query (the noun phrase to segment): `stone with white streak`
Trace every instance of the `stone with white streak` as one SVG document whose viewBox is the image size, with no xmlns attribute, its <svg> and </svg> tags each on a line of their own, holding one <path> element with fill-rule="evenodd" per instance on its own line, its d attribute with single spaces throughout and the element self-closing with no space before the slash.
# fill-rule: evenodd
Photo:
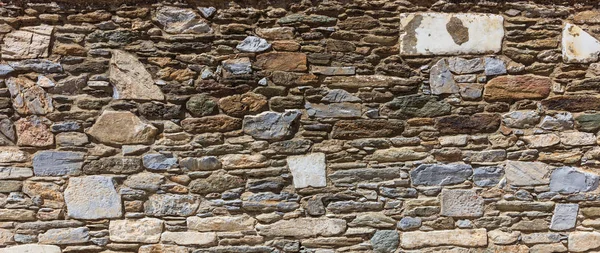
<svg viewBox="0 0 600 253">
<path fill-rule="evenodd" d="M 291 156 L 287 157 L 287 163 L 293 177 L 294 188 L 317 187 L 324 187 L 327 185 L 326 180 L 326 168 L 325 153 L 312 153 L 312 154 L 296 156 Z"/>
<path fill-rule="evenodd" d="M 489 14 L 484 14 L 462 13 L 457 14 L 443 13 L 404 13 L 400 15 L 401 32 L 400 37 L 400 55 L 443 55 L 495 53 L 500 51 L 504 34 L 503 17 L 499 15 Z"/>
<path fill-rule="evenodd" d="M 112 57 L 109 63 L 109 77 L 113 87 L 113 98 L 118 99 L 152 100 L 164 100 L 164 95 L 158 86 L 156 86 L 154 80 L 151 75 L 140 61 L 133 55 L 124 51 L 118 50 L 112 50 Z"/>
<path fill-rule="evenodd" d="M 241 42 L 235 48 L 243 52 L 254 52 L 252 53 L 262 52 L 267 50 L 272 46 L 264 39 L 259 37 L 253 36 L 248 36 Z"/>
<path fill-rule="evenodd" d="M 150 243 L 158 243 L 160 239 L 163 227 L 164 221 L 156 218 L 144 218 L 140 219 L 114 220 L 110 221 L 109 228 L 110 240 L 114 242 Z"/>
<path fill-rule="evenodd" d="M 546 185 L 550 183 L 550 179 L 549 174 L 552 169 L 550 165 L 544 163 L 538 162 L 509 161 L 507 161 L 505 165 L 505 173 L 508 184 L 518 187 L 523 186 L 529 186 Z"/>
<path fill-rule="evenodd" d="M 600 52 L 600 41 L 593 37 L 578 26 L 567 23 L 563 29 L 562 34 L 562 56 L 564 62 L 571 63 L 589 63 L 598 61 Z"/>
<path fill-rule="evenodd" d="M 5 35 L 1 49 L 3 59 L 11 60 L 40 58 L 48 56 L 49 52 L 48 48 L 49 48 L 52 33 L 54 28 L 52 26 L 42 25 L 43 26 L 27 27 L 23 27 L 22 29 L 14 31 L 6 35 Z"/>
<path fill-rule="evenodd" d="M 69 183 L 64 193 L 64 198 L 66 202 L 69 217 L 76 219 L 93 220 L 97 219 L 118 218 L 122 216 L 122 208 L 121 197 L 117 192 L 112 178 L 105 176 L 87 176 L 83 177 L 73 177 L 69 179 Z"/>
<path fill-rule="evenodd" d="M 153 19 L 160 24 L 163 28 L 165 32 L 174 34 L 185 33 L 203 34 L 213 32 L 209 24 L 197 14 L 193 10 L 184 8 L 180 8 L 172 6 L 163 6 L 157 9 L 156 14 Z"/>
</svg>

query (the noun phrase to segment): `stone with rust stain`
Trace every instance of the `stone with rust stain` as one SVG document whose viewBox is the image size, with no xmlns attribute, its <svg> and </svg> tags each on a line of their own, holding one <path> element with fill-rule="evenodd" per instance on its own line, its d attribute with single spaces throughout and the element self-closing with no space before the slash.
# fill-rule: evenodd
<svg viewBox="0 0 600 253">
<path fill-rule="evenodd" d="M 1 49 L 3 59 L 11 60 L 30 59 L 48 57 L 49 51 L 49 47 L 54 27 L 45 25 L 29 27 L 23 27 L 22 29 L 14 31 L 5 35 Z"/>
<path fill-rule="evenodd" d="M 562 36 L 562 53 L 563 61 L 567 63 L 589 63 L 598 61 L 600 50 L 600 42 L 598 40 L 578 26 L 567 23 L 563 29 Z"/>
<path fill-rule="evenodd" d="M 266 109 L 267 105 L 267 98 L 262 95 L 250 92 L 240 95 L 238 94 L 223 98 L 222 98 L 217 102 L 221 110 L 226 114 L 235 117 L 242 117 L 248 114 L 255 114 L 262 111 Z"/>
<path fill-rule="evenodd" d="M 6 85 L 8 88 L 12 98 L 13 103 L 13 107 L 19 114 L 36 114 L 41 115 L 49 113 L 54 110 L 52 99 L 44 89 L 26 77 L 11 77 L 6 81 Z"/>
<path fill-rule="evenodd" d="M 306 54 L 302 53 L 288 52 L 268 52 L 270 53 L 261 54 L 256 57 L 256 61 L 254 64 L 254 66 L 260 69 L 271 71 L 287 71 L 302 72 L 307 70 L 307 59 Z"/>
<path fill-rule="evenodd" d="M 487 101 L 513 101 L 525 99 L 542 99 L 547 97 L 550 93 L 552 82 L 550 78 L 546 77 L 531 75 L 523 75 L 519 76 L 500 76 L 491 80 L 485 85 L 484 94 L 484 99 Z"/>
<path fill-rule="evenodd" d="M 20 119 L 15 123 L 15 127 L 17 135 L 17 145 L 22 146 L 45 147 L 50 146 L 54 144 L 54 136 L 50 130 L 49 125 L 51 124 L 48 119 L 42 117 L 34 116 L 28 116 L 30 117 Z"/>
</svg>

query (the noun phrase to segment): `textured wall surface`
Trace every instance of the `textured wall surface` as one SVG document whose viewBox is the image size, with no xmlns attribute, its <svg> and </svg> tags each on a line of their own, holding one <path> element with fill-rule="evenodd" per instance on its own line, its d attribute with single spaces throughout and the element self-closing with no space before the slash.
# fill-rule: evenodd
<svg viewBox="0 0 600 253">
<path fill-rule="evenodd" d="M 81 1 L 53 3 L 5 3 L 0 8 L 0 253 L 66 252 L 143 253 L 220 253 L 449 252 L 453 253 L 530 252 L 596 252 L 600 249 L 599 148 L 600 104 L 600 11 L 585 2 L 544 5 L 544 1 L 497 3 L 475 1 L 463 4 L 427 1 L 292 1 L 269 3 L 254 1 L 114 4 L 112 0 L 86 7 Z"/>
</svg>

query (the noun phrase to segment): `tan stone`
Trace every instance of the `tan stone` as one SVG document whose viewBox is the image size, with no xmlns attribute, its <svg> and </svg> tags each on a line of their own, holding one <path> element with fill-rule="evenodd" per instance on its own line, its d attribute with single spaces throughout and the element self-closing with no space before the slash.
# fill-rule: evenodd
<svg viewBox="0 0 600 253">
<path fill-rule="evenodd" d="M 225 115 L 216 115 L 214 116 L 207 116 L 200 118 L 187 118 L 181 121 L 181 127 L 187 132 L 195 134 L 210 132 L 227 132 L 240 129 L 242 128 L 242 119 L 232 117 Z"/>
<path fill-rule="evenodd" d="M 43 147 L 50 146 L 54 144 L 54 136 L 50 130 L 48 126 L 50 123 L 46 118 L 35 116 L 28 116 L 30 117 L 20 119 L 15 123 L 15 127 L 18 139 L 17 141 L 17 145 L 22 146 L 26 146 Z"/>
<path fill-rule="evenodd" d="M 0 253 L 61 253 L 61 251 L 60 247 L 52 245 L 30 244 L 24 244 L 26 245 L 11 246 L 13 247 L 4 248 L 0 249 Z"/>
<path fill-rule="evenodd" d="M 122 220 L 112 220 L 109 226 L 110 240 L 116 242 L 127 242 L 150 243 L 159 243 L 164 221 L 154 218 L 144 218 L 137 220 L 130 219 Z"/>
<path fill-rule="evenodd" d="M 86 22 L 90 23 L 103 21 L 108 20 L 110 19 L 112 15 L 108 12 L 103 10 L 97 10 L 97 11 L 85 13 L 77 14 L 75 14 L 67 16 L 67 20 L 73 22 Z"/>
<path fill-rule="evenodd" d="M 256 227 L 260 235 L 267 236 L 287 236 L 299 238 L 304 238 L 318 236 L 333 236 L 341 234 L 345 231 L 347 226 L 346 221 L 341 219 L 317 218 L 296 218 L 298 219 L 286 220 L 282 220 L 269 225 L 260 225 Z"/>
<path fill-rule="evenodd" d="M 600 232 L 577 232 L 571 232 L 568 237 L 568 248 L 569 252 L 585 252 L 592 249 L 600 248 Z"/>
<path fill-rule="evenodd" d="M 109 75 L 113 88 L 113 97 L 117 99 L 155 100 L 163 100 L 164 96 L 159 87 L 155 85 L 152 77 L 141 62 L 133 55 L 120 50 L 112 50 L 112 57 L 109 64 L 110 68 Z"/>
<path fill-rule="evenodd" d="M 260 69 L 272 71 L 297 71 L 301 72 L 307 70 L 307 59 L 306 54 L 302 53 L 288 52 L 270 52 L 268 53 L 261 54 L 256 57 L 256 61 L 254 64 L 254 66 Z"/>
<path fill-rule="evenodd" d="M 222 167 L 225 169 L 240 169 L 253 168 L 264 167 L 268 164 L 267 159 L 264 155 L 258 154 L 253 155 L 239 154 L 228 154 L 221 157 Z"/>
<path fill-rule="evenodd" d="M 207 233 L 193 232 L 172 232 L 166 231 L 161 236 L 161 243 L 168 243 L 180 245 L 188 245 L 209 246 L 216 245 L 217 241 L 217 237 L 216 233 L 212 232 Z"/>
<path fill-rule="evenodd" d="M 419 231 L 413 232 L 405 232 L 401 234 L 401 248 L 412 249 L 425 247 L 444 246 L 453 246 L 476 247 L 482 247 L 487 246 L 487 234 L 485 229 L 466 229 L 462 230 L 448 230 L 424 232 Z"/>
<path fill-rule="evenodd" d="M 150 124 L 144 122 L 131 112 L 125 111 L 104 111 L 96 121 L 96 123 L 86 132 L 94 138 L 103 143 L 124 145 L 122 144 L 148 144 L 153 142 L 158 129 Z"/>
<path fill-rule="evenodd" d="M 49 52 L 48 48 L 50 43 L 53 27 L 51 26 L 41 25 L 43 26 L 28 27 L 24 27 L 20 30 L 13 31 L 5 36 L 3 42 L 1 49 L 3 59 L 9 59 L 14 60 L 39 58 L 48 56 Z"/>
<path fill-rule="evenodd" d="M 267 98 L 262 95 L 254 93 L 246 93 L 238 96 L 238 94 L 220 99 L 218 102 L 219 107 L 226 114 L 235 117 L 242 117 L 248 114 L 255 114 L 264 110 L 267 109 Z"/>
<path fill-rule="evenodd" d="M 275 27 L 273 28 L 257 28 L 256 30 L 256 34 L 260 37 L 270 40 L 287 40 L 294 39 L 294 35 L 295 29 L 291 27 Z"/>
<path fill-rule="evenodd" d="M 531 75 L 522 75 L 520 76 L 500 76 L 492 79 L 485 85 L 484 94 L 484 99 L 487 101 L 511 101 L 525 99 L 541 99 L 545 98 L 549 95 L 552 84 L 551 78 Z"/>
<path fill-rule="evenodd" d="M 0 221 L 31 221 L 36 220 L 36 212 L 32 210 L 20 209 L 0 209 Z"/>
<path fill-rule="evenodd" d="M 155 244 L 151 245 L 145 245 L 140 247 L 138 253 L 188 253 L 190 252 L 188 248 L 183 246 L 172 245 L 158 244 Z M 100 252 L 103 253 L 111 253 L 109 252 Z M 119 252 L 114 252 L 117 253 L 121 253 Z"/>
<path fill-rule="evenodd" d="M 0 246 L 1 246 L 7 245 L 5 244 L 13 242 L 13 238 L 14 234 L 11 230 L 5 229 L 0 229 Z"/>
<path fill-rule="evenodd" d="M 239 216 L 235 216 L 209 217 L 203 218 L 195 216 L 189 217 L 187 219 L 187 227 L 191 230 L 202 232 L 226 232 L 243 231 L 247 231 L 254 230 L 255 219 L 246 214 Z"/>
<path fill-rule="evenodd" d="M 36 197 L 43 200 L 43 207 L 57 208 L 59 209 L 64 206 L 64 198 L 59 185 L 49 182 L 29 181 L 25 181 L 23 185 L 23 193 L 27 194 L 30 198 Z"/>
<path fill-rule="evenodd" d="M 559 144 L 560 142 L 560 138 L 558 135 L 554 134 L 538 134 L 540 135 L 523 136 L 522 139 L 528 144 L 530 148 L 539 148 L 548 147 Z"/>
<path fill-rule="evenodd" d="M 380 150 L 376 150 L 373 154 L 372 159 L 373 160 L 381 162 L 394 162 L 409 161 L 422 159 L 428 156 L 428 153 L 415 151 L 413 148 L 408 148 L 393 148 Z"/>
</svg>

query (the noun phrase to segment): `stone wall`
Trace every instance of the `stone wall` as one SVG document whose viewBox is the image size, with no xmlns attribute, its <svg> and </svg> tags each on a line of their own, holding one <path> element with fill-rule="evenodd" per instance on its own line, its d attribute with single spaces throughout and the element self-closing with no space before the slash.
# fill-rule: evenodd
<svg viewBox="0 0 600 253">
<path fill-rule="evenodd" d="M 451 252 L 455 253 L 514 252 L 587 252 L 600 249 L 599 141 L 600 111 L 600 11 L 586 2 L 543 5 L 545 1 L 527 2 L 464 2 L 340 0 L 324 1 L 221 1 L 177 3 L 143 2 L 121 5 L 112 0 L 85 7 L 81 1 L 51 3 L 19 2 L 0 6 L 0 252 L 215 253 Z"/>
</svg>

